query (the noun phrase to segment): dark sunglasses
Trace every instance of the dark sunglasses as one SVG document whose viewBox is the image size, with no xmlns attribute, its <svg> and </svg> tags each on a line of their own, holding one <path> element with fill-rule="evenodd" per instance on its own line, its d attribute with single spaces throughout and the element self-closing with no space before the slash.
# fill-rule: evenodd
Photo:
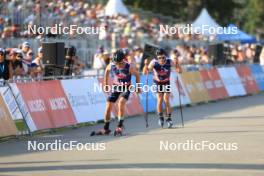
<svg viewBox="0 0 264 176">
<path fill-rule="evenodd" d="M 4 53 L 0 52 L 0 55 L 4 55 Z"/>
<path fill-rule="evenodd" d="M 164 60 L 165 58 L 165 56 L 158 56 L 157 59 L 160 59 Z"/>
</svg>

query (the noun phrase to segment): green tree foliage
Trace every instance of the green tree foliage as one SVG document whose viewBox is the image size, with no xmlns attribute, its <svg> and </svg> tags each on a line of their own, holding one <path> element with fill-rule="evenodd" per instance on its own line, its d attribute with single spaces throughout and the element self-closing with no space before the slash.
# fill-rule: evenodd
<svg viewBox="0 0 264 176">
<path fill-rule="evenodd" d="M 243 26 L 245 29 L 247 31 L 251 33 L 255 33 L 257 29 L 259 32 L 261 29 L 263 33 L 264 31 L 264 1 L 262 0 L 248 0 L 245 8 L 245 12 L 244 17 L 245 17 L 244 21 Z"/>
<path fill-rule="evenodd" d="M 178 21 L 185 22 L 190 22 L 194 20 L 199 14 L 202 8 L 206 7 L 210 14 L 220 25 L 225 26 L 231 23 L 233 23 L 237 25 L 244 30 L 251 33 L 256 33 L 256 31 L 264 31 L 264 22 L 263 24 L 264 17 L 264 0 L 124 0 L 125 4 L 129 5 L 135 8 L 139 8 L 172 17 Z"/>
</svg>

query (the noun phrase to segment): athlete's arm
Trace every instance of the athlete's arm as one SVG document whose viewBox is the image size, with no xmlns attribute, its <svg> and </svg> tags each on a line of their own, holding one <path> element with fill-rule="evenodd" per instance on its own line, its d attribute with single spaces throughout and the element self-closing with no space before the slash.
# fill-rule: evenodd
<svg viewBox="0 0 264 176">
<path fill-rule="evenodd" d="M 104 77 L 104 78 L 103 86 L 108 86 L 108 80 L 110 71 L 110 67 L 111 67 L 109 63 L 105 70 Z"/>
<path fill-rule="evenodd" d="M 148 72 L 153 70 L 154 66 L 154 62 L 152 60 L 149 64 L 148 59 L 145 59 L 144 65 L 143 72 L 144 75 L 148 73 Z"/>
<path fill-rule="evenodd" d="M 143 73 L 145 76 L 148 72 L 148 67 L 147 69 L 148 65 L 148 59 L 145 59 L 144 62 Z"/>
</svg>

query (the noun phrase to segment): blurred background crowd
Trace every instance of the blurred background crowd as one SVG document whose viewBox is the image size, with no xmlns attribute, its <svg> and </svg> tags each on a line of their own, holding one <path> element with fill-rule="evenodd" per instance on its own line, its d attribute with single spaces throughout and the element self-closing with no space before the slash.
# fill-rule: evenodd
<svg viewBox="0 0 264 176">
<path fill-rule="evenodd" d="M 130 5 L 129 8 L 130 13 L 126 15 L 122 14 L 105 15 L 105 5 L 107 1 L 85 0 L 87 1 L 75 0 L 59 0 L 55 1 L 47 0 L 2 0 L 0 3 L 0 35 L 1 39 L 0 46 L 0 58 L 4 57 L 12 64 L 8 64 L 10 74 L 9 77 L 29 76 L 36 77 L 43 75 L 42 51 L 41 42 L 51 40 L 49 39 L 59 40 L 76 41 L 76 40 L 89 42 L 89 46 L 82 47 L 76 46 L 79 58 L 76 56 L 75 68 L 76 74 L 80 74 L 82 69 L 104 69 L 109 62 L 112 54 L 117 48 L 123 48 L 129 60 L 139 67 L 142 61 L 144 46 L 147 42 L 159 45 L 163 42 L 174 40 L 182 42 L 171 47 L 168 53 L 169 57 L 179 59 L 181 64 L 200 64 L 198 65 L 213 64 L 208 54 L 208 42 L 214 39 L 201 35 L 186 35 L 178 33 L 174 35 L 166 35 L 160 32 L 160 24 L 167 24 L 180 25 L 184 23 L 171 17 L 157 15 L 157 6 L 168 5 L 173 2 L 160 1 L 160 2 L 153 1 L 152 5 L 145 4 L 137 1 L 130 2 L 124 1 L 125 3 Z M 28 26 L 38 25 L 39 26 L 53 26 L 60 23 L 63 26 L 68 26 L 74 24 L 80 26 L 105 27 L 106 30 L 94 36 L 80 35 L 73 33 L 69 35 L 55 35 L 51 34 L 47 35 L 28 33 Z M 242 44 L 237 42 L 235 43 L 229 43 L 227 47 L 230 53 L 229 59 L 234 63 L 252 63 L 255 55 L 256 44 Z M 146 9 L 155 12 L 147 15 L 146 11 L 141 11 L 134 9 L 136 3 L 140 4 L 144 7 L 148 8 L 153 6 L 153 9 Z M 210 7 L 210 1 L 200 1 L 196 3 L 204 4 Z M 189 6 L 194 7 L 195 3 L 191 0 Z M 183 0 L 176 3 L 180 6 L 180 2 L 185 3 Z M 23 41 L 15 42 L 19 38 Z M 163 8 L 160 11 L 167 13 Z M 262 28 L 260 28 L 260 36 L 262 33 Z M 154 8 L 153 3 L 158 3 Z M 199 41 L 194 44 L 191 41 Z M 88 54 L 82 54 L 89 52 Z"/>
</svg>

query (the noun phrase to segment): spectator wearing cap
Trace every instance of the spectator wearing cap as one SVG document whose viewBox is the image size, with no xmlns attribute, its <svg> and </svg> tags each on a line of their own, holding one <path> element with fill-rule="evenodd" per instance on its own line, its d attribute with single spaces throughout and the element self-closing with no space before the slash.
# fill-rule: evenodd
<svg viewBox="0 0 264 176">
<path fill-rule="evenodd" d="M 22 60 L 22 56 L 21 52 L 19 55 L 19 49 L 15 48 L 14 48 L 10 51 L 9 55 L 9 59 L 11 66 L 12 77 L 14 78 L 16 77 L 23 76 L 24 74 L 24 72 Z"/>
<path fill-rule="evenodd" d="M 41 46 L 39 49 L 38 47 L 38 53 L 36 58 L 31 62 L 30 69 L 30 75 L 33 77 L 39 77 L 43 75 L 43 72 L 44 68 L 42 58 L 43 60 L 43 51 Z"/>
<path fill-rule="evenodd" d="M 29 53 L 30 48 L 30 44 L 28 42 L 24 42 L 23 44 L 22 42 L 22 50 L 23 58 L 26 58 L 28 51 Z"/>
<path fill-rule="evenodd" d="M 28 60 L 31 59 L 32 59 L 32 57 L 28 57 L 27 53 L 31 50 L 30 48 L 30 44 L 28 42 L 24 42 L 23 44 L 22 42 L 21 49 L 22 58 L 23 68 L 26 74 L 30 73 L 29 72 L 29 68 L 32 60 Z"/>
<path fill-rule="evenodd" d="M 5 50 L 2 48 L 0 48 L 0 79 L 8 80 L 10 78 L 12 73 L 11 72 L 11 65 L 9 61 L 5 59 Z"/>
</svg>

